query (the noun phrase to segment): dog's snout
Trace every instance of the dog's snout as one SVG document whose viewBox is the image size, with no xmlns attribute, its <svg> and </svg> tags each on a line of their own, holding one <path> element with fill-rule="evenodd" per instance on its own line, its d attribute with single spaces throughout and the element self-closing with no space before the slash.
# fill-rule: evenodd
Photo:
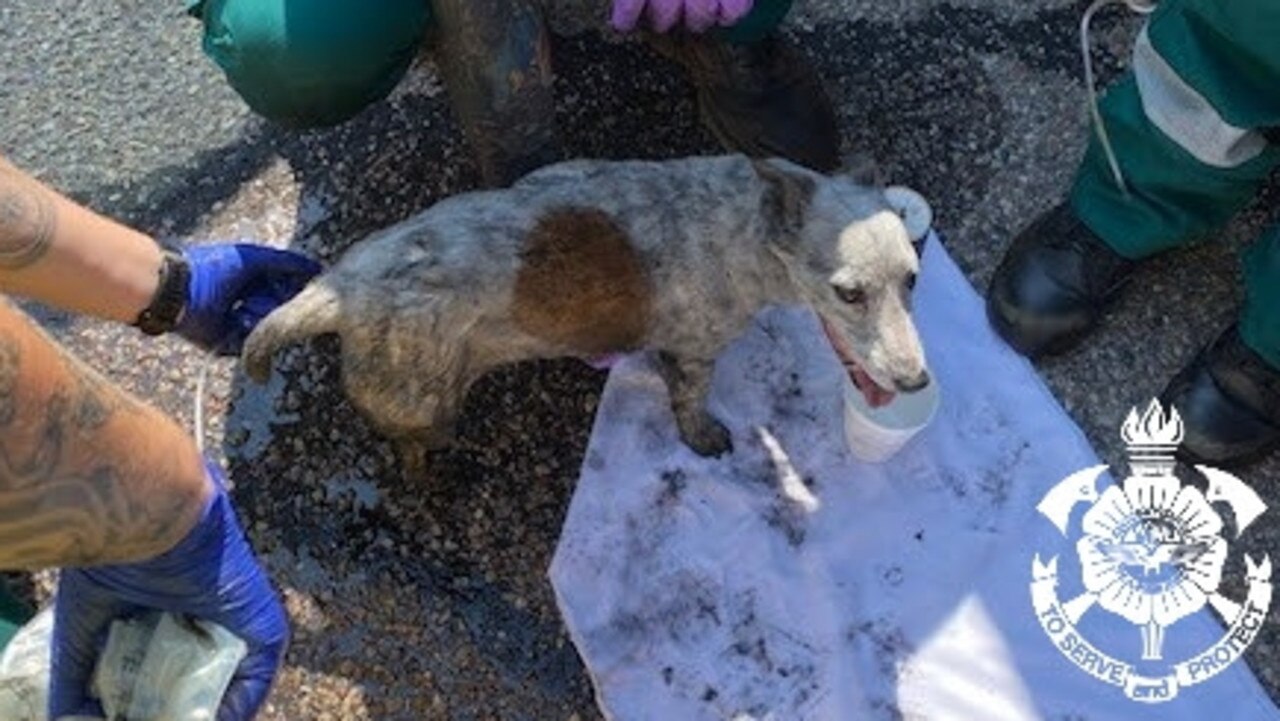
<svg viewBox="0 0 1280 721">
<path fill-rule="evenodd" d="M 919 374 L 914 377 L 905 379 L 901 378 L 895 379 L 895 386 L 900 392 L 911 393 L 924 389 L 930 382 L 930 377 L 927 370 L 922 370 Z"/>
</svg>

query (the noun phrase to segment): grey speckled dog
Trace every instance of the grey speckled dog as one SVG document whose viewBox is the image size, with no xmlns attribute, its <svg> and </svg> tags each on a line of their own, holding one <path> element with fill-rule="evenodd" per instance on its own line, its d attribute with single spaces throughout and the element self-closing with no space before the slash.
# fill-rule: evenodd
<svg viewBox="0 0 1280 721">
<path fill-rule="evenodd" d="M 728 431 L 704 409 L 714 358 L 767 304 L 807 304 L 819 314 L 831 344 L 870 403 L 881 404 L 896 391 L 917 391 L 929 382 L 921 346 L 908 312 L 918 261 L 907 226 L 901 193 L 872 189 L 844 176 L 826 177 L 781 160 L 757 161 L 732 156 L 659 162 L 574 161 L 540 169 L 508 189 L 455 196 L 354 246 L 333 268 L 264 320 L 247 340 L 243 356 L 248 374 L 261 382 L 269 373 L 272 354 L 283 345 L 318 334 L 337 333 L 341 338 L 344 384 L 351 399 L 385 434 L 434 447 L 451 439 L 454 419 L 469 385 L 498 365 L 534 358 L 568 356 L 588 358 L 643 349 L 661 350 L 675 416 L 683 439 L 701 455 L 719 454 L 731 448 Z"/>
</svg>

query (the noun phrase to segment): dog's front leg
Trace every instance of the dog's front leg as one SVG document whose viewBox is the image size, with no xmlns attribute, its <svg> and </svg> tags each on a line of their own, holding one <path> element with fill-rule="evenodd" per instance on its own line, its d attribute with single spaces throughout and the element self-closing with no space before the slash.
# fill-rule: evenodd
<svg viewBox="0 0 1280 721">
<path fill-rule="evenodd" d="M 705 410 L 715 361 L 708 359 L 697 359 L 677 356 L 665 352 L 659 354 L 659 368 L 667 384 L 673 410 L 681 436 L 687 445 L 698 454 L 704 456 L 718 456 L 732 450 L 732 440 L 728 429 Z"/>
</svg>

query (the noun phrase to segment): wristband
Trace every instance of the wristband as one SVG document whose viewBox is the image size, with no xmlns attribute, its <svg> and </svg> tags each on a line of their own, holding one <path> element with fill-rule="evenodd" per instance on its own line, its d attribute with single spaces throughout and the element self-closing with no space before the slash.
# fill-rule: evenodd
<svg viewBox="0 0 1280 721">
<path fill-rule="evenodd" d="M 139 315 L 134 325 L 147 335 L 156 336 L 170 332 L 176 327 L 186 306 L 187 296 L 191 276 L 190 267 L 183 257 L 175 253 L 166 251 L 158 272 L 159 277 L 155 293 L 150 303 Z"/>
</svg>

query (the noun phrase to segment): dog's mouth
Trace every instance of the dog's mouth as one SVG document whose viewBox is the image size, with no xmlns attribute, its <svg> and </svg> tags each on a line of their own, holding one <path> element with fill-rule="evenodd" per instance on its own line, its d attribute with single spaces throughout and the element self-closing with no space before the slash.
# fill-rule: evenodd
<svg viewBox="0 0 1280 721">
<path fill-rule="evenodd" d="M 868 406 L 872 408 L 882 407 L 891 402 L 896 395 L 894 391 L 886 389 L 878 384 L 865 369 L 854 353 L 848 349 L 845 343 L 824 316 L 821 320 L 824 333 L 841 363 L 845 368 L 854 384 L 862 394 Z"/>
</svg>

